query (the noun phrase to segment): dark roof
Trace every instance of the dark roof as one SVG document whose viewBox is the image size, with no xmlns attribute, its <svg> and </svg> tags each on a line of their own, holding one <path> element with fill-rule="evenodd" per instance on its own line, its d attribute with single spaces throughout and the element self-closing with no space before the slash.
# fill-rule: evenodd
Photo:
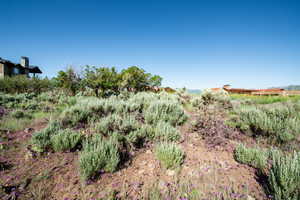
<svg viewBox="0 0 300 200">
<path fill-rule="evenodd" d="M 29 73 L 42 73 L 42 71 L 38 68 L 40 67 L 35 66 L 31 66 L 27 69 L 29 69 Z"/>
<path fill-rule="evenodd" d="M 20 64 L 17 64 L 12 62 L 8 60 L 2 59 L 0 56 L 0 63 L 3 63 L 9 65 L 7 66 L 12 66 L 20 68 L 27 69 L 29 70 L 29 73 L 42 73 L 42 72 L 39 68 L 38 66 L 34 66 L 24 67 Z"/>
</svg>

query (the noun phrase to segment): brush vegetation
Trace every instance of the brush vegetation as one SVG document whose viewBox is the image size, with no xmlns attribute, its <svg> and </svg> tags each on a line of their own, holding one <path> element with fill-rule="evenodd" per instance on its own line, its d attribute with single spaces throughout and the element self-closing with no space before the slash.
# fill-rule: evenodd
<svg viewBox="0 0 300 200">
<path fill-rule="evenodd" d="M 166 168 L 167 169 L 173 169 L 177 168 L 181 166 L 184 160 L 184 154 L 180 147 L 173 143 L 160 143 L 162 144 L 158 144 L 155 148 L 155 154 L 158 160 L 161 162 L 162 166 Z"/>
</svg>

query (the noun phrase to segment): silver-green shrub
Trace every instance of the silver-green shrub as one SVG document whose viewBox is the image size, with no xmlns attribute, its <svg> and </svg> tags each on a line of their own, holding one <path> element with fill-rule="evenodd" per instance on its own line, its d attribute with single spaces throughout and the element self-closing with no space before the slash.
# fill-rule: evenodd
<svg viewBox="0 0 300 200">
<path fill-rule="evenodd" d="M 291 155 L 284 155 L 277 151 L 271 151 L 272 165 L 270 170 L 269 179 L 268 177 L 270 192 L 274 196 L 275 200 L 296 200 L 300 199 L 300 189 L 299 191 L 300 185 L 300 153 L 295 153 Z"/>
<path fill-rule="evenodd" d="M 52 136 L 58 133 L 61 128 L 61 123 L 60 123 L 57 121 L 53 121 L 49 123 L 47 127 L 38 132 L 34 133 L 31 139 L 31 143 L 33 144 L 35 150 L 40 151 L 44 151 L 51 146 L 51 139 L 50 141 L 51 136 Z"/>
<path fill-rule="evenodd" d="M 103 170 L 107 172 L 113 172 L 116 170 L 120 160 L 118 149 L 118 142 L 115 137 L 111 137 L 105 141 L 100 135 L 96 135 L 84 142 L 83 146 L 83 150 L 79 156 L 79 160 L 80 172 L 83 179 L 88 179 L 99 173 L 100 170 Z"/>
<path fill-rule="evenodd" d="M 102 133 L 107 134 L 115 132 L 121 133 L 125 135 L 128 134 L 133 131 L 137 130 L 140 126 L 139 122 L 136 120 L 134 116 L 129 114 L 122 116 L 121 116 L 117 114 L 113 114 L 106 117 L 101 119 L 101 120 L 96 126 L 96 130 Z"/>
<path fill-rule="evenodd" d="M 228 94 L 229 93 L 224 90 L 222 90 L 214 91 L 210 89 L 207 89 L 203 91 L 200 96 L 194 96 L 191 101 L 192 105 L 197 108 L 202 108 L 205 106 L 213 104 L 220 104 L 224 106 L 231 106 L 230 97 Z"/>
<path fill-rule="evenodd" d="M 73 131 L 69 129 L 64 129 L 66 130 L 62 130 L 58 131 L 58 133 L 52 136 L 51 135 L 50 141 L 51 139 L 51 145 L 54 151 L 58 152 L 60 151 L 64 151 L 73 149 L 80 142 L 81 138 L 81 134 L 77 132 Z"/>
<path fill-rule="evenodd" d="M 154 130 L 154 136 L 153 134 L 155 140 L 158 141 L 168 141 L 172 142 L 177 141 L 180 139 L 180 132 L 174 127 L 168 123 L 167 123 L 163 121 L 159 121 L 155 127 Z"/>
<path fill-rule="evenodd" d="M 279 104 L 271 107 L 244 106 L 242 106 L 234 110 L 238 114 L 239 120 L 236 126 L 243 127 L 247 127 L 252 130 L 255 134 L 259 135 L 263 135 L 274 138 L 280 142 L 287 142 L 293 140 L 295 136 L 300 133 L 300 119 L 297 115 L 298 111 L 292 106 L 285 104 Z"/>
<path fill-rule="evenodd" d="M 160 121 L 164 121 L 169 123 L 173 125 L 174 126 L 181 125 L 187 120 L 187 116 L 184 111 L 181 105 L 177 103 L 175 103 L 171 101 L 158 101 L 151 103 L 144 113 L 145 119 L 146 122 L 150 124 L 156 124 Z"/>
<path fill-rule="evenodd" d="M 173 169 L 181 166 L 184 161 L 184 154 L 180 147 L 173 143 L 159 143 L 155 148 L 155 155 L 157 158 L 166 169 Z"/>
<path fill-rule="evenodd" d="M 259 169 L 262 170 L 266 168 L 267 164 L 268 156 L 268 152 L 262 150 L 258 148 L 248 148 L 243 145 L 244 144 L 239 144 L 235 150 L 234 154 L 235 160 L 236 160 L 241 163 L 246 164 Z"/>
</svg>

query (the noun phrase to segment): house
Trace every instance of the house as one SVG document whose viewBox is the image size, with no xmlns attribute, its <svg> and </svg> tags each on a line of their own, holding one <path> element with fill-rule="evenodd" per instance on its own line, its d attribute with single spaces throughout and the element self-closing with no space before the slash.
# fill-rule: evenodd
<svg viewBox="0 0 300 200">
<path fill-rule="evenodd" d="M 217 91 L 224 90 L 228 92 L 228 93 L 235 94 L 240 94 L 257 95 L 288 95 L 285 90 L 280 88 L 266 89 L 251 89 L 235 88 L 231 88 L 231 86 L 229 85 L 225 85 L 221 88 L 211 88 L 212 91 Z"/>
<path fill-rule="evenodd" d="M 29 74 L 33 74 L 34 77 L 36 73 L 37 74 L 41 74 L 43 72 L 37 66 L 33 66 L 29 65 L 29 58 L 27 57 L 21 57 L 20 62 L 20 64 L 18 64 L 11 62 L 11 61 L 0 58 L 0 78 L 3 78 L 8 76 L 21 75 L 25 75 L 29 78 Z"/>
</svg>

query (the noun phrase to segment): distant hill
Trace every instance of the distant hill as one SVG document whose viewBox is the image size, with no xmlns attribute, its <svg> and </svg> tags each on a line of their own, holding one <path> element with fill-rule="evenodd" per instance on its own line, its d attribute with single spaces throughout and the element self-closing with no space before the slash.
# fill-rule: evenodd
<svg viewBox="0 0 300 200">
<path fill-rule="evenodd" d="M 281 88 L 287 90 L 300 90 L 300 85 L 288 85 L 290 86 L 276 87 L 271 87 L 274 88 Z"/>
<path fill-rule="evenodd" d="M 187 92 L 191 94 L 200 94 L 201 92 L 201 90 L 199 89 L 187 89 Z"/>
</svg>

